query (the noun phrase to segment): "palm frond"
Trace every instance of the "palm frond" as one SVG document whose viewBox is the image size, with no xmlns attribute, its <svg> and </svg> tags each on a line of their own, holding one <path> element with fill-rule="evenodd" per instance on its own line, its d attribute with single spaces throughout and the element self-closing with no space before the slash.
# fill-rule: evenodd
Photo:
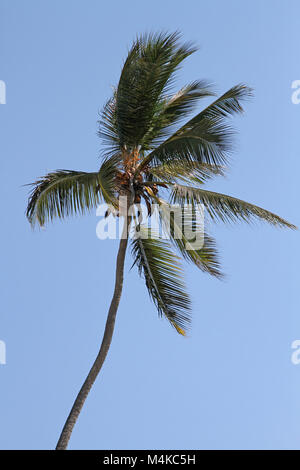
<svg viewBox="0 0 300 470">
<path fill-rule="evenodd" d="M 116 185 L 115 180 L 115 166 L 112 159 L 107 159 L 102 165 L 99 171 L 90 173 L 78 171 L 66 170 L 59 170 L 49 173 L 32 184 L 33 188 L 29 197 L 26 214 L 29 221 L 32 225 L 37 221 L 41 227 L 48 221 L 52 221 L 56 217 L 62 219 L 72 214 L 82 214 L 97 206 L 102 200 L 113 205 L 116 203 L 115 198 Z"/>
<path fill-rule="evenodd" d="M 143 151 L 153 148 L 160 144 L 163 138 L 170 134 L 172 127 L 189 114 L 193 110 L 200 99 L 214 95 L 211 89 L 211 85 L 202 79 L 201 81 L 195 81 L 185 86 L 172 96 L 158 102 L 157 109 L 153 116 L 150 129 L 144 137 L 141 146 Z"/>
<path fill-rule="evenodd" d="M 103 139 L 104 144 L 106 144 L 107 150 L 111 153 L 115 153 L 121 150 L 119 140 L 118 130 L 116 120 L 116 92 L 114 92 L 113 96 L 109 99 L 103 108 L 100 114 L 100 118 L 98 122 L 99 125 L 98 136 Z"/>
<path fill-rule="evenodd" d="M 134 43 L 124 64 L 117 89 L 116 96 L 115 118 L 119 141 L 121 147 L 134 148 L 140 145 L 144 137 L 150 129 L 153 117 L 157 112 L 157 106 L 170 87 L 174 73 L 182 61 L 196 50 L 191 44 L 179 44 L 180 35 L 176 33 L 170 34 L 158 33 L 139 36 Z"/>
<path fill-rule="evenodd" d="M 178 92 L 168 99 L 163 110 L 162 114 L 167 120 L 170 124 L 174 124 L 177 120 L 185 116 L 193 110 L 199 99 L 216 95 L 211 89 L 211 84 L 210 84 L 204 80 L 197 80 L 181 88 Z"/>
<path fill-rule="evenodd" d="M 184 182 L 191 182 L 199 184 L 202 184 L 206 181 L 214 176 L 219 175 L 224 176 L 225 172 L 225 167 L 220 165 L 212 165 L 204 163 L 200 163 L 196 161 L 184 162 L 181 160 L 172 160 L 149 168 L 148 173 L 158 179 L 165 182 L 176 182 L 180 180 Z"/>
<path fill-rule="evenodd" d="M 136 232 L 136 236 L 132 241 L 132 253 L 134 261 L 138 268 L 140 275 L 143 274 L 149 294 L 157 308 L 160 315 L 164 315 L 180 334 L 185 335 L 185 331 L 189 327 L 190 319 L 190 302 L 189 297 L 185 290 L 182 269 L 179 262 L 179 258 L 172 252 L 170 245 L 167 241 L 158 238 L 150 238 L 154 234 L 146 227 L 138 225 L 139 231 Z"/>
<path fill-rule="evenodd" d="M 231 196 L 207 190 L 175 184 L 172 191 L 170 202 L 184 204 L 203 204 L 212 220 L 220 220 L 224 222 L 231 222 L 239 220 L 250 222 L 253 220 L 263 220 L 275 226 L 295 229 L 295 226 L 279 216 L 260 207 Z"/>
<path fill-rule="evenodd" d="M 204 224 L 196 218 L 192 207 L 186 208 L 183 212 L 179 211 L 180 221 L 174 214 L 174 208 L 164 200 L 157 198 L 160 208 L 160 216 L 164 230 L 168 235 L 173 243 L 180 252 L 184 259 L 193 263 L 201 270 L 220 279 L 223 277 L 220 267 L 219 256 L 216 247 L 216 241 L 204 231 Z M 196 234 L 202 246 L 199 248 L 194 245 L 189 238 L 192 234 Z"/>
<path fill-rule="evenodd" d="M 138 167 L 138 171 L 146 167 L 152 161 L 157 163 L 180 159 L 184 162 L 198 161 L 200 163 L 206 163 L 214 165 L 223 165 L 227 162 L 232 146 L 233 131 L 231 127 L 225 120 L 228 116 L 243 111 L 240 101 L 251 96 L 252 91 L 246 86 L 242 84 L 232 88 L 206 108 L 190 120 L 164 142 L 146 156 Z"/>
</svg>

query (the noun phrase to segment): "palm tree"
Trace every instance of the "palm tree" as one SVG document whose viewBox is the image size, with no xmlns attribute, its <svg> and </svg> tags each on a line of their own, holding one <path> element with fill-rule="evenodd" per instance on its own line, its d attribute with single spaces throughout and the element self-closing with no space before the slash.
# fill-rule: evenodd
<svg viewBox="0 0 300 470">
<path fill-rule="evenodd" d="M 204 81 L 193 81 L 174 94 L 171 93 L 175 73 L 183 61 L 197 49 L 190 44 L 180 42 L 180 33 L 164 33 L 143 35 L 134 41 L 123 66 L 118 85 L 109 101 L 104 106 L 99 123 L 99 136 L 104 140 L 103 161 L 99 170 L 92 173 L 80 171 L 58 170 L 48 174 L 35 182 L 28 201 L 27 216 L 32 226 L 36 222 L 41 226 L 57 217 L 62 219 L 71 214 L 81 214 L 94 208 L 102 201 L 110 205 L 106 217 L 111 212 L 118 213 L 120 196 L 127 197 L 127 208 L 132 205 L 138 208 L 124 218 L 123 231 L 117 255 L 115 285 L 101 346 L 95 361 L 75 401 L 61 433 L 56 449 L 66 449 L 74 426 L 89 392 L 99 373 L 110 347 L 123 284 L 124 263 L 130 230 L 134 230 L 135 235 L 131 240 L 134 263 L 145 280 L 147 288 L 160 316 L 165 316 L 179 334 L 185 335 L 190 323 L 191 307 L 182 276 L 181 258 L 193 263 L 203 271 L 217 277 L 222 277 L 214 239 L 205 232 L 203 247 L 192 249 L 187 247 L 186 229 L 201 230 L 192 213 L 184 218 L 183 227 L 178 227 L 174 217 L 170 217 L 169 240 L 153 236 L 145 224 L 140 221 L 139 206 L 142 198 L 151 214 L 152 202 L 159 206 L 160 223 L 165 227 L 168 221 L 167 211 L 174 203 L 180 206 L 188 204 L 194 208 L 201 203 L 205 207 L 208 218 L 225 222 L 240 220 L 246 221 L 263 220 L 275 226 L 295 228 L 292 224 L 271 212 L 231 196 L 203 189 L 203 184 L 213 176 L 224 174 L 231 149 L 232 130 L 228 122 L 230 116 L 243 111 L 241 101 L 251 96 L 251 90 L 242 84 L 233 87 L 182 125 L 182 119 L 191 113 L 200 100 L 214 95 L 210 84 Z M 179 228 L 182 237 L 175 236 Z"/>
</svg>

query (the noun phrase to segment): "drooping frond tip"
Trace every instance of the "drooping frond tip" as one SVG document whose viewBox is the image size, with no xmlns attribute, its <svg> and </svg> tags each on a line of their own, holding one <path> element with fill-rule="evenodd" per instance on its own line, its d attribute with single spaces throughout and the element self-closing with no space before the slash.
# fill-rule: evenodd
<svg viewBox="0 0 300 470">
<path fill-rule="evenodd" d="M 173 252 L 167 240 L 163 240 L 155 237 L 151 231 L 145 227 L 141 226 L 137 235 L 132 241 L 132 254 L 140 274 L 144 276 L 147 288 L 150 296 L 157 308 L 160 315 L 164 315 L 168 319 L 171 324 L 181 335 L 185 335 L 190 323 L 191 306 L 189 297 L 185 289 L 182 269 L 179 263 L 179 259 Z"/>
</svg>

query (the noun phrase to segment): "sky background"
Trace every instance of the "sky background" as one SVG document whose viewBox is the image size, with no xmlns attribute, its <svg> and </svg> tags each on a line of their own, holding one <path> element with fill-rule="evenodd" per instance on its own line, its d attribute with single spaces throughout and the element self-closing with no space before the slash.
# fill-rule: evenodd
<svg viewBox="0 0 300 470">
<path fill-rule="evenodd" d="M 99 0 L 0 0 L 0 79 L 5 81 L 7 89 L 6 104 L 0 106 L 1 298 L 0 340 L 6 342 L 7 364 L 0 366 L 0 449 L 53 449 L 74 399 L 98 351 L 113 288 L 117 241 L 100 241 L 96 236 L 97 214 L 55 222 L 44 230 L 32 231 L 25 217 L 28 187 L 22 186 L 57 168 L 93 171 L 100 166 L 101 142 L 96 134 L 98 114 L 117 82 L 128 48 L 138 32 L 181 29 L 185 40 L 195 41 L 201 49 L 187 60 L 178 78 L 177 88 L 194 79 L 212 79 L 219 94 L 242 81 L 255 89 L 255 98 L 246 104 L 246 114 L 233 120 L 238 136 L 229 176 L 215 180 L 206 187 L 239 197 L 268 209 L 299 225 L 299 137 L 300 105 L 291 104 L 292 82 L 300 78 L 299 41 L 300 1 L 253 0 L 249 2 L 212 0 L 103 2 Z M 218 281 L 190 266 L 186 266 L 186 276 L 193 303 L 193 327 L 189 338 L 180 337 L 157 313 L 135 268 L 130 271 L 131 257 L 127 257 L 124 288 L 111 349 L 103 370 L 89 396 L 72 435 L 69 449 L 300 449 L 300 366 L 291 363 L 291 343 L 300 337 L 298 270 L 299 262 L 299 233 L 259 224 L 253 227 L 237 224 L 230 227 L 215 225 L 210 228 L 217 239 L 226 280 Z"/>
</svg>

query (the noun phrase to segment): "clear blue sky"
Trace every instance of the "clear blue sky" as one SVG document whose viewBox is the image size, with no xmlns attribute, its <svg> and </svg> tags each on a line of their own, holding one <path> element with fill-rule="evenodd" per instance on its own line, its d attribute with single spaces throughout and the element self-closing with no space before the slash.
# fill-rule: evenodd
<svg viewBox="0 0 300 470">
<path fill-rule="evenodd" d="M 291 104 L 291 82 L 300 78 L 299 41 L 300 1 L 254 0 L 250 2 L 233 1 L 169 0 L 103 2 L 99 0 L 0 0 L 0 77 L 7 85 L 7 104 L 0 105 L 1 197 L 1 306 L 0 339 L 6 342 L 8 364 L 0 366 L 0 448 L 5 449 L 50 449 L 54 447 L 65 418 L 98 350 L 112 291 L 117 241 L 99 241 L 96 236 L 97 215 L 69 219 L 33 232 L 24 216 L 28 188 L 21 186 L 56 168 L 94 170 L 98 168 L 101 143 L 96 134 L 98 113 L 118 79 L 123 59 L 136 33 L 160 30 L 181 30 L 186 40 L 196 41 L 202 49 L 187 60 L 178 80 L 178 87 L 192 79 L 205 78 L 214 81 L 220 94 L 241 81 L 255 88 L 255 98 L 247 104 L 245 116 L 234 119 L 234 125 L 239 132 L 231 171 L 226 179 L 219 178 L 207 187 L 245 199 L 275 212 L 299 226 L 299 137 L 300 105 Z M 212 226 L 212 232 L 217 238 L 227 279 L 221 283 L 188 266 L 186 272 L 194 307 L 193 328 L 190 338 L 179 337 L 157 314 L 135 270 L 130 271 L 131 258 L 127 259 L 125 284 L 111 350 L 103 371 L 89 397 L 73 433 L 69 449 L 163 449 L 300 448 L 300 367 L 291 363 L 291 342 L 300 338 L 298 270 L 299 262 L 299 233 L 260 225 Z"/>
</svg>

